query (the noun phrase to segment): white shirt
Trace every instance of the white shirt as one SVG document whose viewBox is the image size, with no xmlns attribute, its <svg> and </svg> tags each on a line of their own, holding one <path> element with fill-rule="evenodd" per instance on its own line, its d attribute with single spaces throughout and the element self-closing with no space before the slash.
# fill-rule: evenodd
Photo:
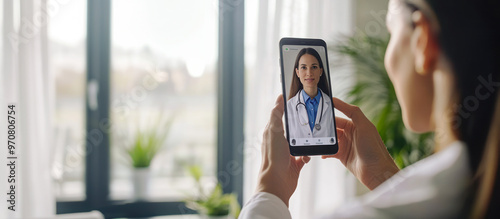
<svg viewBox="0 0 500 219">
<path fill-rule="evenodd" d="M 369 193 L 352 202 L 338 208 L 336 212 L 330 215 L 326 215 L 321 219 L 340 218 L 454 218 L 458 217 L 464 201 L 467 184 L 471 174 L 468 159 L 467 149 L 464 143 L 456 141 L 443 150 L 416 163 L 403 169 Z M 239 217 L 241 219 L 290 219 L 291 217 L 287 207 L 282 200 L 270 193 L 261 192 L 256 194 L 243 208 Z"/>
</svg>

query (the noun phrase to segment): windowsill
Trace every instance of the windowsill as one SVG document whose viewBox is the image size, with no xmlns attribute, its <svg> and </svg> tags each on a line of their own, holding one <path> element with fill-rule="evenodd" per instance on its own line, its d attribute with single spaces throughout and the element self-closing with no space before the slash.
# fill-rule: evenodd
<svg viewBox="0 0 500 219">
<path fill-rule="evenodd" d="M 188 196 L 195 196 L 193 189 L 195 187 L 194 180 L 190 177 L 178 177 L 174 178 L 164 177 L 156 177 L 151 180 L 151 185 L 148 199 L 143 201 L 150 202 L 154 202 L 177 201 L 185 199 Z M 111 184 L 110 189 L 110 200 L 115 201 L 134 202 L 133 197 L 133 186 L 130 179 L 114 179 Z M 82 182 L 76 181 L 71 182 L 65 182 L 63 188 L 62 187 L 65 196 L 57 197 L 57 201 L 61 202 L 70 201 L 83 201 L 85 198 L 82 189 L 84 186 Z M 201 179 L 205 191 L 210 191 L 215 185 L 216 179 L 212 176 L 208 176 Z"/>
<path fill-rule="evenodd" d="M 151 185 L 149 193 L 149 197 L 146 201 L 177 201 L 182 200 L 186 198 L 186 196 L 192 196 L 196 195 L 192 189 L 195 188 L 194 179 L 190 177 L 178 177 L 174 178 L 164 177 L 159 177 L 151 180 Z M 111 184 L 111 188 L 110 200 L 133 200 L 133 186 L 130 179 L 114 179 Z M 203 177 L 201 180 L 205 190 L 206 191 L 213 188 L 215 186 L 214 182 L 216 181 L 215 177 Z"/>
<path fill-rule="evenodd" d="M 149 217 L 149 219 L 201 219 L 200 215 L 194 214 L 186 214 L 182 215 L 175 215 L 163 216 Z M 135 218 L 126 218 L 129 219 L 137 219 Z"/>
</svg>

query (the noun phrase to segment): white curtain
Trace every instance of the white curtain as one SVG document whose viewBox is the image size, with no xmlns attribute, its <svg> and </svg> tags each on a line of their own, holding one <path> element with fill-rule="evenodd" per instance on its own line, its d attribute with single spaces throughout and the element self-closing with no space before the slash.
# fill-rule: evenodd
<svg viewBox="0 0 500 219">
<path fill-rule="evenodd" d="M 331 45 L 335 41 L 341 40 L 343 36 L 351 34 L 354 28 L 353 21 L 353 6 L 350 0 L 308 0 L 260 0 L 258 1 L 246 1 L 246 55 L 246 72 L 247 76 L 246 99 L 246 120 L 245 134 L 247 142 L 245 152 L 244 199 L 245 203 L 253 195 L 256 185 L 258 172 L 261 160 L 260 148 L 263 132 L 276 98 L 281 92 L 278 45 L 279 41 L 282 37 L 298 37 L 321 38 Z M 291 199 L 289 208 L 294 219 L 310 218 L 332 211 L 352 195 L 345 192 L 352 182 L 346 184 L 346 170 L 338 160 L 334 159 L 322 160 L 318 157 L 314 157 L 302 170 L 297 190 Z M 340 92 L 336 89 L 344 82 L 336 80 L 338 71 L 345 71 L 345 69 L 336 68 L 335 63 L 330 63 L 333 91 L 333 95 L 338 97 Z"/>
<path fill-rule="evenodd" d="M 47 26 L 48 16 L 46 8 L 46 0 L 3 0 L 2 23 L 2 83 L 0 91 L 1 104 L 1 141 L 5 143 L 7 139 L 7 104 L 15 104 L 15 129 L 16 133 L 15 140 L 15 161 L 16 165 L 15 174 L 15 205 L 15 212 L 7 209 L 10 203 L 6 202 L 7 195 L 2 193 L 2 204 L 0 208 L 0 218 L 52 218 L 55 214 L 55 203 L 50 168 L 50 158 L 52 129 L 51 122 L 51 82 L 47 64 Z M 1 151 L 2 166 L 0 175 L 1 191 L 5 191 L 11 184 L 6 182 L 10 170 L 4 165 L 12 160 L 7 158 L 7 152 L 5 144 Z"/>
</svg>

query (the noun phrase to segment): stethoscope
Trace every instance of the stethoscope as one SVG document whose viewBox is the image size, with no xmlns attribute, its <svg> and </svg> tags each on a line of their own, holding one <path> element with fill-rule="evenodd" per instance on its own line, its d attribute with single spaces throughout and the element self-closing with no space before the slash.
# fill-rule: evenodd
<svg viewBox="0 0 500 219">
<path fill-rule="evenodd" d="M 299 118 L 299 123 L 300 123 L 304 126 L 308 124 L 308 122 L 302 123 L 300 120 L 301 117 L 298 111 L 298 109 L 299 105 L 303 105 L 307 111 L 306 106 L 300 99 L 302 96 L 303 88 L 299 93 L 298 101 L 299 101 L 296 105 L 296 111 Z M 322 112 L 324 104 L 323 94 L 321 97 L 322 102 L 321 107 L 320 116 L 319 123 L 321 123 L 322 117 Z M 319 131 L 320 129 L 321 131 L 321 125 L 319 124 L 315 124 L 314 128 Z M 319 92 L 321 92 L 320 90 Z"/>
</svg>

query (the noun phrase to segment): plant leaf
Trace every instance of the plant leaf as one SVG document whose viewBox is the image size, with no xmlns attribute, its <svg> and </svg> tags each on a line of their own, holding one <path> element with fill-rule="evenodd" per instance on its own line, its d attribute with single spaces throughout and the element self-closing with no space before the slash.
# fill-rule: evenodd
<svg viewBox="0 0 500 219">
<path fill-rule="evenodd" d="M 149 167 L 151 163 L 154 158 L 158 153 L 163 146 L 169 134 L 172 125 L 175 118 L 175 116 L 171 116 L 165 121 L 161 118 L 157 120 L 156 124 L 150 127 L 149 129 L 141 131 L 142 130 L 137 130 L 136 135 L 131 148 L 127 149 L 127 153 L 131 160 L 133 167 L 138 168 Z"/>
<path fill-rule="evenodd" d="M 387 74 L 384 64 L 384 57 L 388 42 L 388 38 L 379 38 L 362 35 L 357 35 L 349 37 L 339 44 L 333 47 L 333 51 L 342 57 L 351 59 L 355 69 L 355 83 L 347 93 L 348 101 L 360 107 L 369 119 L 373 122 L 377 129 L 389 152 L 399 167 L 403 168 L 431 154 L 432 152 L 432 134 L 428 133 L 424 134 L 419 134 L 411 133 L 405 128 L 400 107 L 391 81 Z"/>
</svg>

